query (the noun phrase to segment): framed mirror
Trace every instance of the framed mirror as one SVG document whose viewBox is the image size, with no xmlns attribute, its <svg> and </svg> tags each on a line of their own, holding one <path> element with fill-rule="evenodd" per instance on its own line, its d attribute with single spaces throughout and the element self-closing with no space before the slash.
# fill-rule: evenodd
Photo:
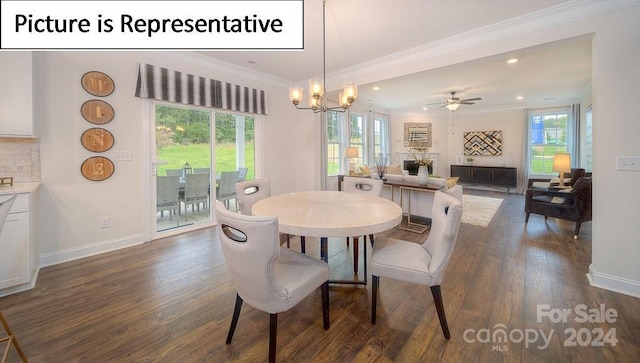
<svg viewBox="0 0 640 363">
<path fill-rule="evenodd" d="M 114 117 L 115 112 L 112 106 L 108 103 L 101 100 L 94 99 L 85 102 L 81 107 L 81 113 L 84 119 L 91 123 L 100 125 L 105 124 L 111 121 Z"/>
<path fill-rule="evenodd" d="M 92 95 L 100 97 L 104 97 L 110 95 L 115 90 L 115 85 L 113 81 L 109 76 L 104 73 L 97 71 L 91 71 L 86 73 L 82 77 L 81 82 L 84 89 L 86 91 Z"/>
<path fill-rule="evenodd" d="M 404 141 L 405 147 L 432 147 L 432 132 L 431 123 L 404 123 Z"/>
</svg>

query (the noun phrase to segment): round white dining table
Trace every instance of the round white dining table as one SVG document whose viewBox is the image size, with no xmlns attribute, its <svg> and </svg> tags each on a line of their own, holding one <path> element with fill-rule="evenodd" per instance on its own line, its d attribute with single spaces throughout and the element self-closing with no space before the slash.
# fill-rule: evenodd
<svg viewBox="0 0 640 363">
<path fill-rule="evenodd" d="M 346 237 L 364 235 L 382 232 L 391 229 L 400 223 L 402 216 L 402 210 L 399 205 L 389 200 L 366 193 L 356 192 L 321 191 L 305 191 L 280 194 L 263 199 L 255 203 L 252 208 L 252 214 L 258 216 L 278 216 L 280 232 L 295 235 L 318 237 Z"/>
<path fill-rule="evenodd" d="M 402 210 L 400 206 L 390 200 L 366 193 L 358 192 L 316 191 L 304 191 L 274 195 L 256 202 L 252 208 L 252 214 L 256 216 L 277 216 L 279 221 L 279 232 L 308 237 L 319 237 L 321 242 L 321 258 L 328 263 L 327 242 L 327 237 L 349 237 L 366 235 L 383 232 L 395 227 L 402 221 Z M 365 277 L 364 284 L 366 284 L 366 243 L 364 243 L 365 269 Z M 353 283 L 341 281 L 332 282 Z"/>
</svg>

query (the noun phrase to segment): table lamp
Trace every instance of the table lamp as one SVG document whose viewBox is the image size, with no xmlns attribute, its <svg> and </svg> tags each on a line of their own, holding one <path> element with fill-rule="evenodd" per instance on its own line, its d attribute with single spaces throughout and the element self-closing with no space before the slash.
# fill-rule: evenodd
<svg viewBox="0 0 640 363">
<path fill-rule="evenodd" d="M 571 158 L 570 154 L 566 153 L 559 153 L 554 155 L 552 171 L 560 173 L 560 181 L 559 188 L 565 188 L 564 179 L 564 173 L 571 173 Z"/>
<path fill-rule="evenodd" d="M 345 157 L 349 159 L 349 175 L 353 175 L 355 168 L 355 163 L 354 159 L 357 159 L 359 156 L 357 147 L 346 147 L 345 150 Z"/>
</svg>

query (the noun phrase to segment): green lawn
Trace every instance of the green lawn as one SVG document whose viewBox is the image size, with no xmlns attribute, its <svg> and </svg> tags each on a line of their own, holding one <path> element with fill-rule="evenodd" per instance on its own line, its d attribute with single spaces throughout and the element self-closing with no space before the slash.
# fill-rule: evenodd
<svg viewBox="0 0 640 363">
<path fill-rule="evenodd" d="M 210 167 L 210 144 L 192 144 L 190 145 L 175 145 L 163 147 L 156 150 L 157 162 L 167 162 L 158 166 L 158 175 L 166 175 L 166 169 L 181 169 L 187 161 L 192 168 L 205 168 Z M 237 170 L 235 144 L 223 144 L 216 146 L 215 154 L 216 162 L 215 168 L 216 172 Z M 247 175 L 247 179 L 255 179 L 254 154 L 254 143 L 247 143 L 245 151 L 245 165 L 249 170 Z"/>
<path fill-rule="evenodd" d="M 562 153 L 566 152 L 566 146 L 545 145 L 543 146 L 535 146 L 532 148 L 532 152 L 531 171 L 535 174 L 556 174 L 552 170 L 554 154 L 558 153 Z"/>
</svg>

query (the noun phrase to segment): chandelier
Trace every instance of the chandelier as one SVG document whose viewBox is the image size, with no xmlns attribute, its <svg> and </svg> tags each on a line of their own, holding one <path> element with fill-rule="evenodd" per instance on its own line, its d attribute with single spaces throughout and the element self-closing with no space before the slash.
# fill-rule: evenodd
<svg viewBox="0 0 640 363">
<path fill-rule="evenodd" d="M 294 86 L 290 86 L 290 99 L 297 109 L 301 109 L 312 110 L 316 113 L 332 110 L 343 112 L 350 107 L 357 97 L 357 85 L 346 83 L 343 88 L 343 92 L 339 93 L 338 106 L 334 107 L 328 107 L 326 99 L 326 28 L 325 14 L 326 0 L 323 0 L 322 17 L 322 40 L 323 46 L 322 50 L 323 62 L 323 76 L 322 80 L 313 79 L 309 81 L 309 107 L 300 107 L 299 105 L 303 99 L 303 95 L 304 91 L 302 87 Z"/>
</svg>

